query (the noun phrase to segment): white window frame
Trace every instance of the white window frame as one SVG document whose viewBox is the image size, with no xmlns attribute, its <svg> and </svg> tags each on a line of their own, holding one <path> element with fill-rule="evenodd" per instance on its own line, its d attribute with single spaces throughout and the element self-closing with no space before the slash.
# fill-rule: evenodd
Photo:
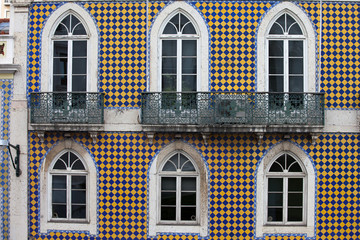
<svg viewBox="0 0 360 240">
<path fill-rule="evenodd" d="M 179 225 L 183 224 L 194 225 L 199 225 L 199 199 L 200 195 L 199 194 L 200 185 L 199 173 L 197 165 L 193 161 L 189 155 L 182 151 L 179 150 L 172 153 L 164 159 L 166 159 L 161 166 L 159 170 L 158 185 L 159 188 L 158 193 L 158 200 L 159 198 L 158 205 L 158 224 L 174 224 Z M 182 177 L 196 177 L 196 221 L 180 221 L 181 195 L 181 181 Z M 176 195 L 176 221 L 167 221 L 161 220 L 161 181 L 162 177 L 176 177 L 177 188 Z M 174 155 L 179 153 L 182 154 L 188 158 L 196 169 L 196 173 L 190 172 L 170 172 L 161 171 L 168 160 Z"/>
<path fill-rule="evenodd" d="M 316 170 L 311 160 L 305 151 L 289 141 L 284 141 L 271 148 L 261 160 L 256 170 L 256 192 L 255 196 L 256 200 L 255 225 L 255 233 L 256 237 L 263 237 L 270 234 L 303 234 L 308 237 L 312 237 L 316 236 L 315 220 L 316 212 Z M 292 157 L 294 155 L 303 168 L 304 172 L 307 174 L 304 180 L 304 186 L 306 186 L 306 194 L 304 193 L 305 200 L 304 201 L 304 206 L 306 206 L 304 213 L 305 216 L 303 225 L 289 225 L 291 224 L 278 225 L 271 223 L 271 225 L 267 223 L 267 170 L 278 156 L 285 152 L 290 153 Z"/>
<path fill-rule="evenodd" d="M 40 178 L 39 185 L 40 199 L 39 203 L 40 207 L 40 233 L 45 233 L 56 230 L 61 231 L 74 231 L 87 232 L 94 236 L 98 231 L 97 221 L 98 223 L 97 214 L 97 173 L 94 161 L 86 149 L 85 149 L 79 144 L 69 139 L 60 142 L 52 148 L 42 161 L 39 174 Z M 56 161 L 61 154 L 68 151 L 70 151 L 79 156 L 87 170 L 87 213 L 87 219 L 56 219 L 52 218 L 52 209 L 51 202 L 52 191 L 51 184 L 52 174 L 51 170 Z M 54 171 L 57 173 L 60 171 Z"/>
<path fill-rule="evenodd" d="M 48 210 L 49 208 L 48 217 L 49 221 L 58 222 L 64 221 L 69 222 L 85 222 L 85 223 L 89 222 L 89 205 L 88 207 L 89 199 L 89 194 L 88 187 L 89 185 L 88 168 L 86 164 L 78 154 L 72 150 L 63 150 L 54 158 L 50 166 L 50 171 L 48 172 L 49 176 L 48 181 L 49 179 L 48 186 L 48 193 L 52 193 L 52 176 L 66 176 L 66 192 L 67 202 L 66 206 L 67 212 L 67 219 L 61 218 L 53 218 L 52 213 L 52 194 L 49 194 Z M 71 218 L 71 213 L 70 211 L 72 202 L 71 201 L 71 180 L 69 179 L 73 176 L 86 176 L 86 217 L 83 219 L 75 219 Z M 69 169 L 63 170 L 53 169 L 57 161 L 63 154 L 70 152 L 76 155 L 85 167 L 85 170 L 73 170 Z"/>
<path fill-rule="evenodd" d="M 181 141 L 175 141 L 167 146 L 159 152 L 152 162 L 148 171 L 148 238 L 154 238 L 160 234 L 165 232 L 170 233 L 192 234 L 204 237 L 209 236 L 208 225 L 208 206 L 209 202 L 208 189 L 208 169 L 200 154 L 191 146 Z M 172 156 L 174 152 L 184 152 L 191 160 L 198 172 L 197 193 L 197 210 L 198 214 L 197 219 L 197 223 L 176 223 L 172 222 L 166 223 L 160 222 L 160 205 L 159 201 L 160 197 L 160 181 L 161 175 L 159 171 L 170 155 Z"/>
<path fill-rule="evenodd" d="M 288 226 L 293 225 L 297 226 L 302 225 L 306 225 L 306 218 L 307 200 L 304 195 L 307 195 L 307 175 L 303 165 L 301 161 L 295 155 L 290 152 L 286 151 L 278 154 L 268 166 L 266 170 L 266 174 L 265 187 L 266 191 L 265 198 L 265 209 L 266 209 L 264 217 L 266 225 L 271 225 Z M 284 188 L 283 195 L 283 219 L 287 219 L 287 205 L 288 201 L 287 197 L 288 191 L 287 186 L 288 188 L 288 178 L 303 178 L 303 206 L 302 217 L 303 221 L 299 222 L 290 222 L 286 221 L 278 222 L 270 222 L 267 220 L 268 202 L 268 178 L 282 178 L 284 183 L 283 188 Z M 293 157 L 298 163 L 302 169 L 303 173 L 295 172 L 288 173 L 280 172 L 268 172 L 274 162 L 283 154 L 287 154 Z"/>
<path fill-rule="evenodd" d="M 285 13 L 289 14 L 299 25 L 303 33 L 304 39 L 304 88 L 303 92 L 315 92 L 316 88 L 316 37 L 314 28 L 308 16 L 296 5 L 290 2 L 281 2 L 269 10 L 260 22 L 257 32 L 257 92 L 269 92 L 268 73 L 268 61 L 269 57 L 268 50 L 268 40 L 273 39 L 271 35 L 268 35 L 269 31 L 273 24 L 279 17 Z M 287 39 L 300 39 L 298 35 L 292 36 L 288 34 Z"/>
<path fill-rule="evenodd" d="M 203 18 L 195 8 L 183 1 L 175 1 L 169 5 L 159 13 L 151 27 L 150 36 L 150 60 L 149 67 L 150 81 L 147 86 L 147 90 L 151 92 L 161 92 L 162 88 L 161 83 L 161 68 L 162 46 L 162 40 L 165 39 L 162 34 L 166 25 L 173 16 L 178 13 L 182 13 L 190 20 L 194 27 L 198 36 L 197 43 L 197 91 L 209 91 L 209 37 L 208 28 Z M 185 34 L 183 39 L 188 39 Z M 193 36 L 192 39 L 196 39 Z"/>
<path fill-rule="evenodd" d="M 98 68 L 99 38 L 98 29 L 93 19 L 86 10 L 76 3 L 66 3 L 60 7 L 49 16 L 42 31 L 41 40 L 41 71 L 40 75 L 41 79 L 41 91 L 46 92 L 53 92 L 53 86 L 52 78 L 53 70 L 53 50 L 54 32 L 59 24 L 67 15 L 72 14 L 82 23 L 87 33 L 87 42 L 88 40 L 87 49 L 87 92 L 98 92 Z M 60 37 L 56 37 L 58 40 Z"/>
</svg>

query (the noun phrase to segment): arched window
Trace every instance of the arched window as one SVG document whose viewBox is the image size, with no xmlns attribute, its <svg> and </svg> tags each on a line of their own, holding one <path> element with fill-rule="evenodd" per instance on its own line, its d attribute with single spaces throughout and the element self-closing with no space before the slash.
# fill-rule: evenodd
<svg viewBox="0 0 360 240">
<path fill-rule="evenodd" d="M 75 91 L 87 91 L 87 76 L 88 66 L 87 62 L 88 42 L 88 34 L 83 25 L 75 15 L 69 14 L 60 22 L 56 28 L 52 38 L 53 40 L 53 70 L 52 79 L 53 84 L 52 91 L 59 91 L 70 92 Z"/>
<path fill-rule="evenodd" d="M 59 155 L 59 157 L 54 159 L 53 164 L 49 171 L 51 184 L 49 185 L 51 189 L 49 192 L 51 192 L 51 220 L 87 220 L 88 216 L 87 183 L 87 178 L 88 172 L 85 164 L 77 154 L 71 151 L 65 151 Z"/>
<path fill-rule="evenodd" d="M 290 225 L 304 225 L 306 217 L 305 207 L 305 197 L 306 193 L 305 184 L 306 173 L 298 160 L 289 153 L 285 153 L 276 158 L 275 161 L 270 166 L 266 173 L 267 199 L 267 224 Z"/>
<path fill-rule="evenodd" d="M 184 153 L 178 152 L 169 158 L 159 172 L 160 179 L 160 222 L 167 223 L 165 222 L 182 223 L 188 223 L 193 224 L 198 222 L 198 209 L 199 199 L 198 194 L 199 174 L 192 161 Z"/>
</svg>

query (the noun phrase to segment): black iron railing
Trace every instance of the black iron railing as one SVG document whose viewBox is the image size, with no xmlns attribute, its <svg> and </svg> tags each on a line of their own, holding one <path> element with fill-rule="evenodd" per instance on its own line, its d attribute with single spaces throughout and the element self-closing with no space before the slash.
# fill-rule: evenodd
<svg viewBox="0 0 360 240">
<path fill-rule="evenodd" d="M 31 123 L 40 123 L 44 124 L 49 123 L 63 123 L 94 124 L 102 124 L 104 121 L 104 95 L 101 93 L 73 92 L 42 92 L 40 93 L 31 93 L 30 98 L 30 118 Z"/>
<path fill-rule="evenodd" d="M 154 125 L 160 125 L 164 124 L 173 125 L 185 124 L 190 125 L 239 124 L 254 125 L 324 125 L 324 94 L 320 93 L 265 93 L 243 92 L 147 92 L 142 94 L 141 120 L 143 124 Z"/>
</svg>

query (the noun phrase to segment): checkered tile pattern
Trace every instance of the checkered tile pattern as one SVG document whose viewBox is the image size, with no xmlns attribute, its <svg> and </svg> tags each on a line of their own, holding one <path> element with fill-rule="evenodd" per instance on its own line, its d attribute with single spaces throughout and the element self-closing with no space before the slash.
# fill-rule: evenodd
<svg viewBox="0 0 360 240">
<path fill-rule="evenodd" d="M 153 144 L 149 144 L 145 135 L 134 133 L 103 133 L 98 138 L 98 142 L 93 144 L 87 135 L 77 134 L 72 136 L 74 140 L 86 147 L 93 156 L 97 164 L 99 175 L 98 183 L 99 187 L 98 196 L 99 209 L 98 214 L 98 239 L 147 239 L 147 172 L 149 163 L 159 150 L 175 138 L 171 135 L 156 135 Z M 255 175 L 256 165 L 266 151 L 272 146 L 283 140 L 281 136 L 265 136 L 263 145 L 258 146 L 256 138 L 249 135 L 212 135 L 205 146 L 200 135 L 190 135 L 184 136 L 184 140 L 197 149 L 207 162 L 210 174 L 209 179 L 209 239 L 254 239 L 255 181 Z M 290 140 L 304 149 L 313 160 L 318 173 L 317 198 L 317 239 L 345 239 L 352 240 L 360 237 L 357 229 L 360 217 L 359 204 L 358 167 L 359 135 L 321 135 L 316 144 L 312 145 L 309 137 L 299 135 L 293 136 Z M 41 161 L 52 146 L 64 138 L 61 134 L 46 134 L 44 144 L 40 143 L 35 133 L 30 133 L 29 187 L 30 233 L 36 239 L 94 239 L 83 233 L 77 233 L 51 232 L 47 235 L 40 235 L 39 230 L 39 169 Z M 163 235 L 159 234 L 158 239 L 200 239 L 195 235 Z M 305 236 L 270 236 L 263 238 L 273 240 L 308 240 Z"/>
</svg>

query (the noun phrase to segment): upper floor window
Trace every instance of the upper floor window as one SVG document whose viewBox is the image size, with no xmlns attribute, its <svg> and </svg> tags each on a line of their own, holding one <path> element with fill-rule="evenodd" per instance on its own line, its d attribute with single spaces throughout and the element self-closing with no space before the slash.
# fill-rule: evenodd
<svg viewBox="0 0 360 240">
<path fill-rule="evenodd" d="M 53 73 L 52 77 L 53 81 L 53 91 L 63 91 L 67 92 L 76 91 L 87 91 L 87 74 L 88 66 L 87 62 L 88 42 L 88 35 L 83 25 L 75 15 L 69 13 L 58 25 L 53 36 Z"/>
</svg>

